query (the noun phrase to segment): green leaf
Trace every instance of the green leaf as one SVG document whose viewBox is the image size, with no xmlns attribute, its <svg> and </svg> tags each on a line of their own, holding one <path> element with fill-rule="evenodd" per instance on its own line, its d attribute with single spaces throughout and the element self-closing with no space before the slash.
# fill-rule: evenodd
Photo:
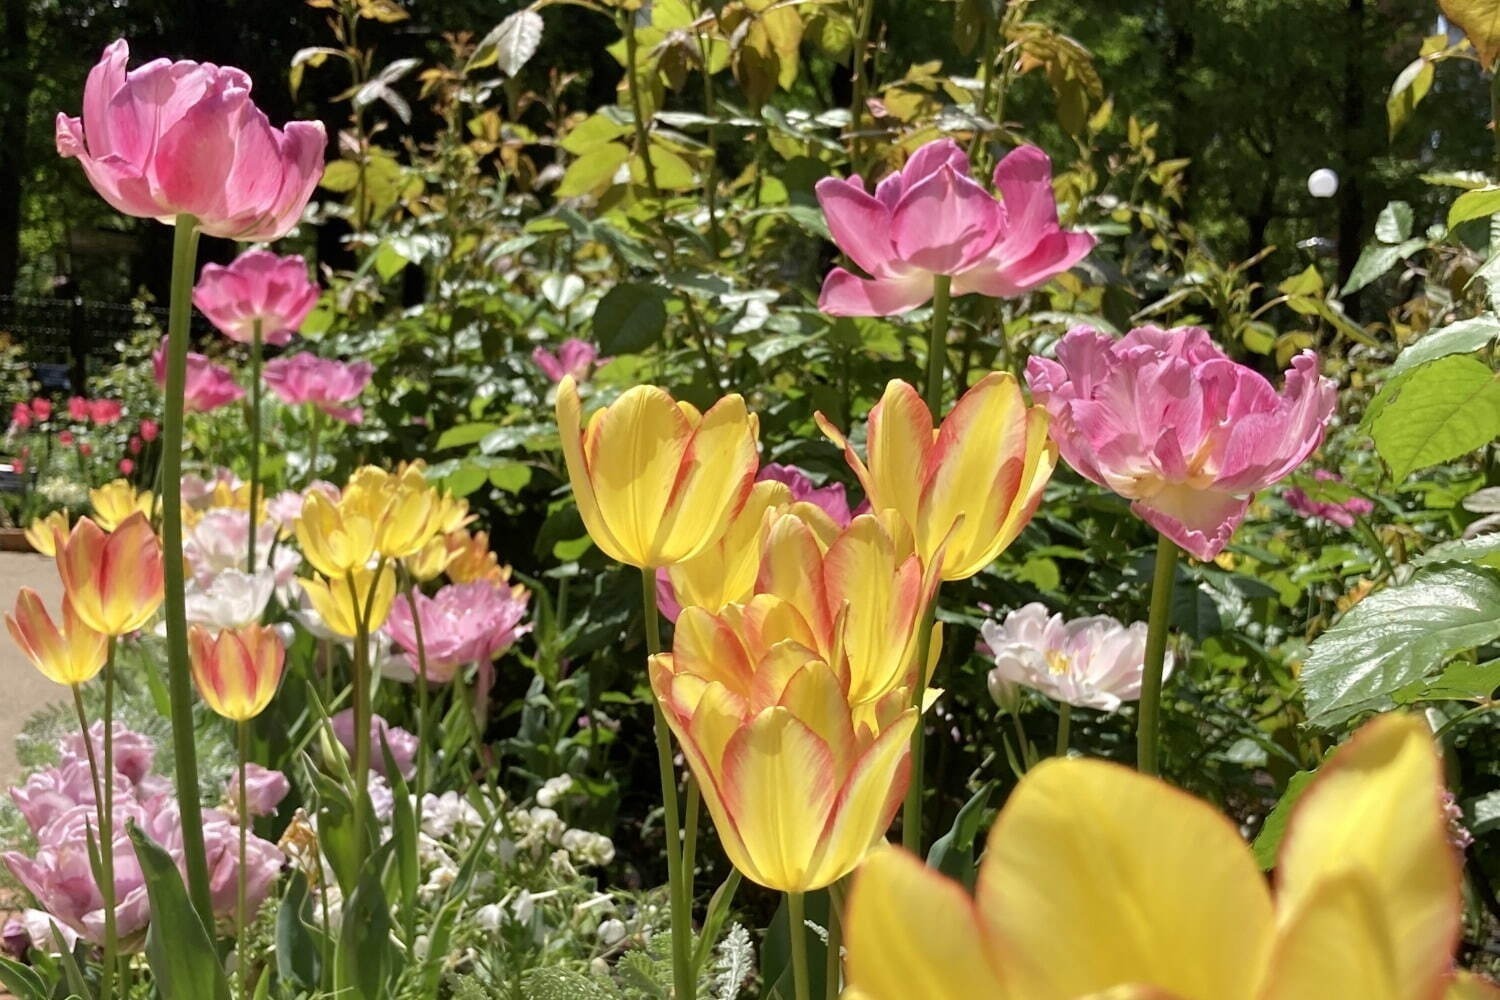
<svg viewBox="0 0 1500 1000">
<path fill-rule="evenodd" d="M 1415 556 L 1412 561 L 1416 565 L 1445 562 L 1474 564 L 1494 568 L 1500 568 L 1500 531 L 1465 539 L 1457 539 L 1439 544 L 1430 549 Z"/>
<path fill-rule="evenodd" d="M 146 942 L 146 954 L 157 989 L 164 1000 L 229 1000 L 229 986 L 216 954 L 213 939 L 193 908 L 174 860 L 132 822 L 129 826 L 129 833 L 146 885 L 152 916 Z"/>
<path fill-rule="evenodd" d="M 638 282 L 627 282 L 615 286 L 600 301 L 592 318 L 595 338 L 602 353 L 608 355 L 640 353 L 658 342 L 665 329 L 667 315 L 663 293 L 655 286 Z"/>
<path fill-rule="evenodd" d="M 1487 69 L 1493 67 L 1500 56 L 1500 0 L 1439 0 L 1439 6 L 1447 19 L 1460 28 L 1467 36 L 1478 54 L 1482 66 Z"/>
<path fill-rule="evenodd" d="M 11 959 L 0 957 L 0 984 L 19 1000 L 47 1000 L 47 994 L 45 985 L 40 977 L 34 970 Z"/>
<path fill-rule="evenodd" d="M 996 783 L 992 781 L 985 784 L 961 807 L 950 830 L 934 842 L 927 855 L 927 867 L 937 870 L 969 887 L 973 886 L 976 874 L 976 866 L 973 849 L 986 813 L 986 808 Z"/>
<path fill-rule="evenodd" d="M 1500 790 L 1494 790 L 1466 802 L 1464 810 L 1468 829 L 1476 837 L 1481 836 L 1495 829 L 1500 829 Z"/>
<path fill-rule="evenodd" d="M 1500 685 L 1500 660 L 1492 660 L 1481 663 L 1459 661 L 1452 664 L 1437 678 L 1411 685 L 1396 694 L 1395 700 L 1402 705 L 1424 701 L 1452 700 L 1465 701 L 1481 701 L 1491 698 Z"/>
<path fill-rule="evenodd" d="M 1295 805 L 1316 773 L 1311 771 L 1298 771 L 1292 775 L 1282 796 L 1266 819 L 1252 846 L 1253 853 L 1261 869 L 1266 872 L 1274 868 L 1287 823 Z"/>
<path fill-rule="evenodd" d="M 1397 356 L 1389 371 L 1392 376 L 1411 370 L 1420 365 L 1448 355 L 1472 353 L 1483 348 L 1500 335 L 1500 319 L 1491 313 L 1456 322 L 1427 333 Z"/>
<path fill-rule="evenodd" d="M 381 752 L 386 774 L 391 786 L 393 802 L 391 827 L 402 913 L 405 923 L 405 940 L 409 947 L 415 938 L 416 919 L 419 914 L 417 897 L 420 879 L 418 827 L 408 786 L 389 747 L 386 731 L 383 727 L 378 730 Z"/>
<path fill-rule="evenodd" d="M 1394 81 L 1386 102 L 1389 137 L 1394 138 L 1430 90 L 1435 77 L 1435 67 L 1431 60 L 1420 57 L 1407 65 Z"/>
<path fill-rule="evenodd" d="M 730 873 L 713 894 L 707 907 L 701 931 L 695 945 L 692 963 L 695 975 L 701 971 L 710 957 L 729 914 L 742 877 L 738 869 L 731 868 Z"/>
<path fill-rule="evenodd" d="M 465 68 L 466 74 L 495 63 L 508 76 L 514 76 L 533 57 L 541 42 L 544 26 L 542 16 L 531 9 L 522 9 L 508 16 L 486 35 L 475 49 Z"/>
<path fill-rule="evenodd" d="M 604 144 L 629 134 L 632 128 L 629 123 L 617 120 L 605 110 L 594 113 L 570 130 L 560 143 L 563 149 L 576 156 L 581 156 Z"/>
<path fill-rule="evenodd" d="M 1456 199 L 1450 208 L 1447 219 L 1447 227 L 1451 229 L 1464 222 L 1487 217 L 1500 210 L 1500 187 L 1488 187 L 1482 189 L 1465 192 Z"/>
<path fill-rule="evenodd" d="M 499 424 L 487 422 L 473 422 L 450 427 L 440 435 L 435 446 L 436 450 L 441 450 L 473 444 L 481 440 L 491 433 L 500 428 Z"/>
<path fill-rule="evenodd" d="M 1313 641 L 1300 675 L 1311 723 L 1327 729 L 1338 725 L 1361 712 L 1385 707 L 1395 692 L 1428 674 L 1454 654 L 1500 638 L 1500 572 L 1462 565 L 1441 565 L 1421 568 L 1408 582 L 1382 589 L 1354 606 L 1340 621 Z"/>
<path fill-rule="evenodd" d="M 1394 201 L 1387 204 L 1378 217 L 1375 229 L 1376 238 L 1385 244 L 1398 244 L 1410 238 L 1413 224 L 1413 212 L 1411 206 L 1403 201 Z"/>
<path fill-rule="evenodd" d="M 1394 480 L 1399 483 L 1415 470 L 1455 459 L 1500 437 L 1500 381 L 1485 363 L 1472 356 L 1455 354 L 1427 363 L 1389 382 L 1371 403 L 1368 429 L 1379 453 L 1389 467 Z"/>
<path fill-rule="evenodd" d="M 630 157 L 630 151 L 624 144 L 617 142 L 608 142 L 592 148 L 570 164 L 556 191 L 557 197 L 567 198 L 591 193 L 609 184 L 619 169 Z"/>
<path fill-rule="evenodd" d="M 346 900 L 334 961 L 334 992 L 360 1000 L 383 1000 L 388 994 L 387 984 L 393 981 L 396 957 L 390 938 L 391 931 L 390 910 L 382 885 L 384 869 L 395 844 L 389 840 L 367 858 L 354 891 Z"/>
<path fill-rule="evenodd" d="M 1401 261 L 1426 246 L 1425 240 L 1411 239 L 1394 246 L 1381 243 L 1371 243 L 1365 247 L 1341 290 L 1341 294 L 1348 295 L 1366 286 L 1380 277 Z"/>
<path fill-rule="evenodd" d="M 312 913 L 306 877 L 301 871 L 294 868 L 277 913 L 275 939 L 276 970 L 278 979 L 301 990 L 312 991 L 320 984 L 323 949 L 320 945 L 321 932 L 312 929 Z"/>
</svg>

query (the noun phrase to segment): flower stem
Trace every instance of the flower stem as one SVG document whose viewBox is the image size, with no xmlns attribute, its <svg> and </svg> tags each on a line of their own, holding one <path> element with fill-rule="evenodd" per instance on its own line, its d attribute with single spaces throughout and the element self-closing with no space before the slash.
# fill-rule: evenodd
<svg viewBox="0 0 1500 1000">
<path fill-rule="evenodd" d="M 262 321 L 258 319 L 254 322 L 250 358 L 250 397 L 248 421 L 250 441 L 249 470 L 249 488 L 247 572 L 253 575 L 256 571 L 257 520 L 259 496 L 261 424 Z"/>
<path fill-rule="evenodd" d="M 238 768 L 238 861 L 236 907 L 236 966 L 240 1000 L 247 1000 L 249 993 L 249 958 L 247 948 L 248 903 L 247 896 L 247 835 L 250 822 L 247 791 L 247 765 L 249 754 L 249 724 L 245 719 L 237 722 Z"/>
<path fill-rule="evenodd" d="M 1170 623 L 1173 585 L 1179 550 L 1176 544 L 1162 534 L 1159 538 L 1153 574 L 1147 638 L 1138 721 L 1138 770 L 1146 774 L 1155 775 L 1159 773 L 1158 752 L 1159 705 L 1161 696 L 1166 645 Z"/>
<path fill-rule="evenodd" d="M 867 84 L 865 71 L 868 59 L 869 40 L 872 28 L 875 0 L 858 0 L 857 28 L 852 50 L 852 72 L 850 118 L 849 129 L 851 134 L 850 143 L 851 173 L 860 173 L 860 163 L 861 141 L 858 134 L 865 109 Z"/>
<path fill-rule="evenodd" d="M 674 988 L 674 1000 L 695 1000 L 696 984 L 691 965 L 691 891 L 683 877 L 683 860 L 676 778 L 670 734 L 663 709 L 653 693 L 656 744 L 663 799 L 671 915 L 671 942 Z M 644 622 L 648 654 L 653 655 L 662 652 L 654 570 L 642 567 L 642 580 Z"/>
<path fill-rule="evenodd" d="M 842 965 L 841 961 L 842 895 L 839 883 L 834 883 L 827 888 L 829 896 L 826 952 L 825 959 L 825 1000 L 838 1000 L 841 993 Z"/>
<path fill-rule="evenodd" d="M 107 976 L 114 972 L 118 943 L 113 851 L 114 841 L 113 818 L 114 793 L 113 726 L 114 698 L 114 662 L 117 639 L 112 636 L 108 642 L 106 663 L 103 672 L 104 701 L 103 718 L 102 806 L 100 810 L 100 826 L 99 847 L 101 867 L 101 893 L 104 906 L 105 932 L 103 967 Z M 101 995 L 107 998 L 112 994 L 107 987 L 101 990 Z"/>
<path fill-rule="evenodd" d="M 319 458 L 319 449 L 322 426 L 322 411 L 315 406 L 309 405 L 309 439 L 308 462 L 308 485 L 317 480 L 317 470 Z"/>
<path fill-rule="evenodd" d="M 648 190 L 653 198 L 660 198 L 654 163 L 650 156 L 650 144 L 648 126 L 643 114 L 643 107 L 640 96 L 640 74 L 638 64 L 638 42 L 636 33 L 635 12 L 627 10 L 621 12 L 621 24 L 626 44 L 626 67 L 630 100 L 638 153 L 640 157 Z M 709 72 L 705 65 L 704 72 Z"/>
<path fill-rule="evenodd" d="M 370 728 L 372 711 L 370 685 L 369 640 L 366 613 L 360 602 L 354 574 L 350 573 L 347 578 L 350 598 L 354 606 L 355 629 L 352 676 L 352 703 L 354 726 L 353 783 L 353 809 L 352 830 L 355 847 L 361 868 L 368 849 L 365 834 L 371 749 Z M 373 591 L 378 579 L 378 570 L 370 585 Z"/>
<path fill-rule="evenodd" d="M 691 914 L 693 900 L 692 893 L 696 864 L 696 849 L 697 835 L 700 822 L 701 792 L 698 783 L 690 772 L 686 779 L 687 796 L 684 813 L 683 840 L 683 887 L 687 912 Z"/>
<path fill-rule="evenodd" d="M 1070 745 L 1072 705 L 1063 702 L 1059 707 L 1056 749 L 1056 756 L 1066 756 Z"/>
<path fill-rule="evenodd" d="M 429 695 L 426 654 L 419 611 L 416 599 L 416 587 L 413 583 L 407 590 L 406 597 L 411 612 L 418 659 L 416 683 L 418 696 L 418 743 L 415 799 L 419 805 L 426 790 L 428 767 L 427 726 Z M 462 676 L 457 681 L 463 683 Z"/>
<path fill-rule="evenodd" d="M 193 700 L 187 644 L 182 537 L 182 507 L 180 490 L 186 371 L 192 284 L 198 243 L 197 219 L 184 213 L 175 219 L 168 335 L 169 339 L 161 456 L 162 484 L 162 533 L 165 569 L 164 617 L 166 626 L 168 671 L 176 791 L 179 804 L 183 852 L 190 898 L 206 928 L 214 926 L 204 840 L 193 719 Z"/>
<path fill-rule="evenodd" d="M 807 930 L 804 911 L 804 895 L 799 892 L 788 892 L 787 896 L 788 912 L 788 929 L 793 971 L 794 989 L 796 1000 L 810 1000 L 811 996 L 807 949 Z"/>
<path fill-rule="evenodd" d="M 947 344 L 951 278 L 947 275 L 936 275 L 934 281 L 933 311 L 927 359 L 925 400 L 935 422 L 940 420 L 943 397 L 943 381 Z"/>
<path fill-rule="evenodd" d="M 925 614 L 918 640 L 917 681 L 913 688 L 912 703 L 918 710 L 918 718 L 911 737 L 910 753 L 911 757 L 910 778 L 903 807 L 902 830 L 902 844 L 907 850 L 918 855 L 922 853 L 922 811 L 924 792 L 925 730 L 921 712 L 928 679 L 927 674 L 937 599 L 935 593 L 932 604 Z"/>
<path fill-rule="evenodd" d="M 103 834 L 106 828 L 104 783 L 91 738 L 80 686 L 76 684 L 71 686 L 76 714 L 94 787 L 96 822 L 99 833 L 101 874 L 103 863 Z M 113 950 L 111 945 L 114 935 L 114 897 L 112 879 L 108 880 L 101 878 L 99 887 L 105 913 L 106 959 L 101 968 L 100 998 L 109 998 L 112 993 L 113 962 L 109 960 Z"/>
</svg>

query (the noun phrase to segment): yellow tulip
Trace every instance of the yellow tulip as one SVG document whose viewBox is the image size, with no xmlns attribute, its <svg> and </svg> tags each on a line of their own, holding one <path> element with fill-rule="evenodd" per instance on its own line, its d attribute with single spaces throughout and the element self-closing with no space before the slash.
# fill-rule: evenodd
<svg viewBox="0 0 1500 1000">
<path fill-rule="evenodd" d="M 352 476 L 338 504 L 345 517 L 367 522 L 371 527 L 373 548 L 379 554 L 388 558 L 403 559 L 415 556 L 434 538 L 441 534 L 445 519 L 452 517 L 451 511 L 437 490 L 426 480 L 421 462 L 405 465 L 393 475 L 373 466 L 362 467 Z"/>
<path fill-rule="evenodd" d="M 111 637 L 135 632 L 149 622 L 164 599 L 164 564 L 161 544 L 144 515 L 136 511 L 108 534 L 87 516 L 78 520 L 55 556 L 63 587 L 79 619 L 90 628 Z"/>
<path fill-rule="evenodd" d="M 151 491 L 137 491 L 126 479 L 117 479 L 101 487 L 90 490 L 90 500 L 94 513 L 94 520 L 106 531 L 112 531 L 133 514 L 139 512 L 149 520 L 153 513 L 154 499 Z"/>
<path fill-rule="evenodd" d="M 1048 417 L 1042 406 L 1027 406 L 1017 381 L 1007 373 L 989 373 L 963 395 L 938 429 L 934 429 L 932 414 L 915 389 L 904 381 L 892 380 L 868 419 L 868 460 L 861 459 L 844 435 L 819 413 L 816 420 L 829 439 L 844 450 L 875 511 L 896 510 L 914 532 L 917 550 L 928 567 L 941 557 L 941 580 L 958 580 L 973 576 L 995 559 L 1018 535 L 1035 511 L 1057 461 L 1057 447 L 1048 437 Z"/>
<path fill-rule="evenodd" d="M 678 606 L 697 606 L 716 613 L 729 604 L 746 602 L 753 594 L 761 563 L 761 550 L 769 528 L 767 513 L 792 503 L 790 488 L 779 482 L 767 481 L 755 483 L 743 507 L 733 517 L 723 536 L 697 556 L 665 568 Z"/>
<path fill-rule="evenodd" d="M 311 491 L 306 497 L 294 530 L 304 557 L 317 571 L 332 579 L 340 579 L 352 571 L 366 568 L 375 555 L 375 531 L 373 522 L 365 511 L 357 511 L 342 500 L 335 501 L 318 491 Z"/>
<path fill-rule="evenodd" d="M 36 552 L 49 557 L 54 557 L 58 549 L 69 533 L 69 517 L 65 510 L 56 510 L 41 518 L 35 520 L 25 529 L 24 536 Z"/>
<path fill-rule="evenodd" d="M 501 567 L 495 554 L 490 547 L 488 533 L 482 531 L 471 534 L 465 529 L 460 529 L 445 535 L 444 541 L 450 553 L 445 572 L 453 583 L 463 583 L 485 580 L 498 583 L 508 580 L 510 572 L 509 567 Z"/>
<path fill-rule="evenodd" d="M 430 540 L 418 553 L 403 560 L 403 564 L 411 578 L 419 582 L 425 582 L 435 579 L 445 571 L 453 557 L 454 553 L 449 549 L 446 536 L 440 535 Z"/>
<path fill-rule="evenodd" d="M 673 652 L 652 657 L 649 670 L 653 690 L 693 772 L 729 860 L 748 878 L 771 889 L 801 893 L 825 887 L 852 871 L 883 836 L 904 793 L 909 775 L 909 742 L 918 714 L 904 689 L 861 711 L 850 704 L 844 679 L 810 648 L 811 637 L 795 608 L 767 594 L 715 614 L 690 606 L 678 619 Z"/>
<path fill-rule="evenodd" d="M 80 621 L 70 601 L 63 597 L 63 626 L 58 629 L 37 592 L 28 587 L 22 587 L 17 597 L 14 614 L 6 614 L 6 624 L 13 639 L 22 652 L 43 675 L 59 685 L 77 685 L 92 679 L 105 665 L 108 653 L 108 638 Z"/>
<path fill-rule="evenodd" d="M 234 721 L 245 721 L 260 715 L 277 691 L 285 662 L 285 646 L 279 633 L 274 627 L 253 624 L 239 629 L 226 629 L 215 635 L 195 624 L 189 632 L 190 665 L 193 678 L 205 702 L 217 714 Z"/>
<path fill-rule="evenodd" d="M 377 574 L 374 570 L 363 568 L 339 577 L 304 579 L 299 581 L 315 611 L 329 630 L 344 637 L 356 638 L 360 619 L 369 608 L 369 620 L 366 624 L 366 633 L 372 633 L 382 625 L 388 616 L 394 599 L 396 583 L 394 570 L 387 564 Z"/>
<path fill-rule="evenodd" d="M 1429 1000 L 1497 995 L 1475 980 L 1453 981 L 1452 960 L 1461 922 L 1460 866 L 1441 807 L 1442 771 L 1431 733 L 1417 717 L 1393 715 L 1372 721 L 1334 754 L 1295 805 L 1280 852 L 1274 898 L 1236 827 L 1210 806 L 1156 779 L 1098 760 L 1054 759 L 1041 763 L 1022 780 L 995 822 L 978 876 L 977 897 L 894 848 L 877 850 L 857 876 L 845 916 L 849 996 L 866 1000 L 908 1000 L 917 982 L 924 1000 L 1078 1000 L 1082 998 L 1174 998 L 1178 1000 Z"/>
<path fill-rule="evenodd" d="M 795 607 L 810 627 L 816 652 L 843 673 L 851 702 L 858 705 L 882 697 L 898 686 L 911 690 L 919 681 L 916 666 L 922 619 L 935 589 L 935 578 L 924 580 L 921 562 L 912 549 L 910 533 L 897 517 L 878 518 L 868 514 L 857 517 L 831 540 L 820 535 L 814 524 L 795 516 L 780 516 L 769 529 L 756 591 L 773 594 Z"/>
<path fill-rule="evenodd" d="M 585 430 L 581 423 L 581 401 L 571 376 L 558 386 L 556 411 L 568 473 L 581 517 L 594 543 L 610 557 L 625 564 L 654 569 L 692 559 L 719 540 L 750 493 L 758 465 L 757 446 L 758 423 L 737 394 L 724 397 L 704 414 L 655 386 L 636 386 L 591 417 Z"/>
</svg>

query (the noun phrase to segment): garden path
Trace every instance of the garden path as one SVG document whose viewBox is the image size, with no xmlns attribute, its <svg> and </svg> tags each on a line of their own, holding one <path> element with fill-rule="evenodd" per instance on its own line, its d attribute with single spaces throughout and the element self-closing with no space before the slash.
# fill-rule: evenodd
<svg viewBox="0 0 1500 1000">
<path fill-rule="evenodd" d="M 65 698 L 66 689 L 50 682 L 35 670 L 6 634 L 0 634 L 0 788 L 7 788 L 20 778 L 15 749 L 15 740 L 29 718 L 37 711 Z M 52 560 L 39 554 L 0 551 L 0 611 L 9 612 L 14 606 L 14 598 L 22 586 L 30 586 L 39 593 L 54 616 L 60 615 L 62 591 Z"/>
</svg>

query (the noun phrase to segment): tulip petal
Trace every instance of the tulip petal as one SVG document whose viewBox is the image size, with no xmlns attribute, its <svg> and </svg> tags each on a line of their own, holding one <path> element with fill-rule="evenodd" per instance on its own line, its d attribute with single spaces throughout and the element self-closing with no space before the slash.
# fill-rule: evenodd
<svg viewBox="0 0 1500 1000">
<path fill-rule="evenodd" d="M 637 517 L 641 539 L 650 541 L 656 565 L 668 565 L 694 557 L 722 538 L 734 517 L 743 507 L 752 489 L 759 462 L 756 419 L 748 413 L 743 398 L 736 394 L 723 397 L 702 416 L 691 436 L 660 449 L 676 458 L 662 508 L 648 518 L 647 514 L 655 509 L 655 494 L 640 499 Z M 641 484 L 655 491 L 654 468 L 651 475 L 642 479 Z M 651 433 L 664 434 L 667 429 L 659 424 Z"/>
<path fill-rule="evenodd" d="M 1268 968 L 1268 978 L 1261 995 L 1264 1000 L 1327 1000 L 1330 984 L 1337 983 L 1342 995 L 1367 1000 L 1437 1000 L 1442 981 L 1435 978 L 1425 992 L 1404 990 L 1398 969 L 1405 946 L 1393 937 L 1375 886 L 1359 872 L 1350 872 L 1320 880 L 1314 889 L 1301 897 L 1299 909 L 1284 918 Z"/>
<path fill-rule="evenodd" d="M 1058 218 L 1051 174 L 1051 162 L 1046 153 L 1036 146 L 1024 145 L 1013 150 L 1000 160 L 993 171 L 993 181 L 1001 196 L 1006 218 L 1004 237 L 1007 248 L 1034 248 L 1045 236 L 1058 230 Z"/>
<path fill-rule="evenodd" d="M 986 933 L 974 903 L 961 886 L 926 867 L 920 860 L 892 846 L 876 847 L 856 874 L 844 915 L 844 932 L 847 951 L 846 974 L 851 990 L 870 1000 L 912 1000 L 914 984 L 920 984 L 922 1000 L 1015 1000 L 1026 995 L 1005 990 L 995 966 L 1001 958 Z"/>
<path fill-rule="evenodd" d="M 916 557 L 898 561 L 894 543 L 877 517 L 862 515 L 854 519 L 842 535 L 830 547 L 823 563 L 829 606 L 846 608 L 843 637 L 844 649 L 850 668 L 849 701 L 856 704 L 878 698 L 897 685 L 905 683 L 917 657 L 918 621 L 924 610 L 921 564 Z"/>
<path fill-rule="evenodd" d="M 1214 491 L 1169 484 L 1149 498 L 1134 501 L 1131 506 L 1132 511 L 1195 558 L 1206 561 L 1212 560 L 1222 551 L 1249 510 L 1250 498 Z"/>
<path fill-rule="evenodd" d="M 791 892 L 809 891 L 822 887 L 808 882 L 813 856 L 837 794 L 832 758 L 827 746 L 785 708 L 772 707 L 759 714 L 735 734 L 726 749 L 723 771 L 723 791 L 726 809 L 731 813 L 754 866 L 742 871 L 747 877 L 768 888 Z"/>
<path fill-rule="evenodd" d="M 1476 974 L 1460 971 L 1454 975 L 1443 996 L 1443 1000 L 1500 1000 L 1500 988 L 1489 980 Z"/>
<path fill-rule="evenodd" d="M 1335 753 L 1300 798 L 1289 824 L 1277 866 L 1277 907 L 1291 921 L 1312 907 L 1323 883 L 1353 874 L 1364 880 L 1373 898 L 1367 902 L 1380 916 L 1396 947 L 1393 966 L 1399 996 L 1417 999 L 1440 996 L 1460 929 L 1460 868 L 1449 842 L 1441 805 L 1442 771 L 1430 731 L 1418 716 L 1387 715 L 1368 724 Z"/>
<path fill-rule="evenodd" d="M 1210 806 L 1162 782 L 1098 760 L 1056 759 L 1042 762 L 1019 784 L 993 827 L 979 877 L 979 906 L 1004 957 L 1007 984 L 1027 1000 L 1069 1000 L 1123 984 L 1148 983 L 1185 997 L 1249 1000 L 1271 943 L 1272 915 L 1270 896 L 1253 859 L 1234 826 Z"/>
<path fill-rule="evenodd" d="M 888 384 L 880 400 L 869 414 L 867 432 L 868 464 L 870 472 L 869 495 L 874 510 L 894 509 L 911 527 L 919 524 L 921 498 L 927 487 L 926 475 L 930 472 L 929 454 L 934 442 L 933 416 L 913 385 L 901 380 L 892 380 Z"/>
<path fill-rule="evenodd" d="M 910 739 L 919 717 L 916 708 L 909 708 L 881 732 L 879 738 L 864 751 L 845 780 L 819 846 L 815 876 L 810 880 L 820 885 L 831 884 L 856 868 L 883 838 L 903 800 L 910 781 Z"/>
<path fill-rule="evenodd" d="M 583 450 L 581 423 L 581 401 L 574 380 L 569 375 L 559 384 L 556 401 L 556 417 L 560 428 L 562 446 L 576 505 L 592 540 L 609 556 L 617 561 L 632 564 L 632 554 L 611 529 L 600 508 L 589 466 Z"/>
<path fill-rule="evenodd" d="M 931 273 L 952 275 L 960 273 L 985 256 L 992 248 L 1003 224 L 1003 212 L 991 194 L 966 174 L 961 175 L 947 164 L 912 185 L 909 180 L 900 201 L 891 215 L 891 231 L 897 257 L 912 266 Z"/>
<path fill-rule="evenodd" d="M 906 312 L 927 302 L 933 295 L 933 279 L 931 274 L 920 270 L 908 270 L 899 275 L 871 280 L 860 278 L 843 268 L 834 268 L 826 277 L 819 296 L 818 307 L 825 314 L 836 317 L 891 316 Z"/>
<path fill-rule="evenodd" d="M 862 182 L 856 178 L 848 180 L 825 178 L 816 183 L 815 190 L 833 240 L 852 261 L 873 278 L 889 277 L 895 262 L 895 252 L 891 239 L 889 210 L 864 190 Z"/>
</svg>

